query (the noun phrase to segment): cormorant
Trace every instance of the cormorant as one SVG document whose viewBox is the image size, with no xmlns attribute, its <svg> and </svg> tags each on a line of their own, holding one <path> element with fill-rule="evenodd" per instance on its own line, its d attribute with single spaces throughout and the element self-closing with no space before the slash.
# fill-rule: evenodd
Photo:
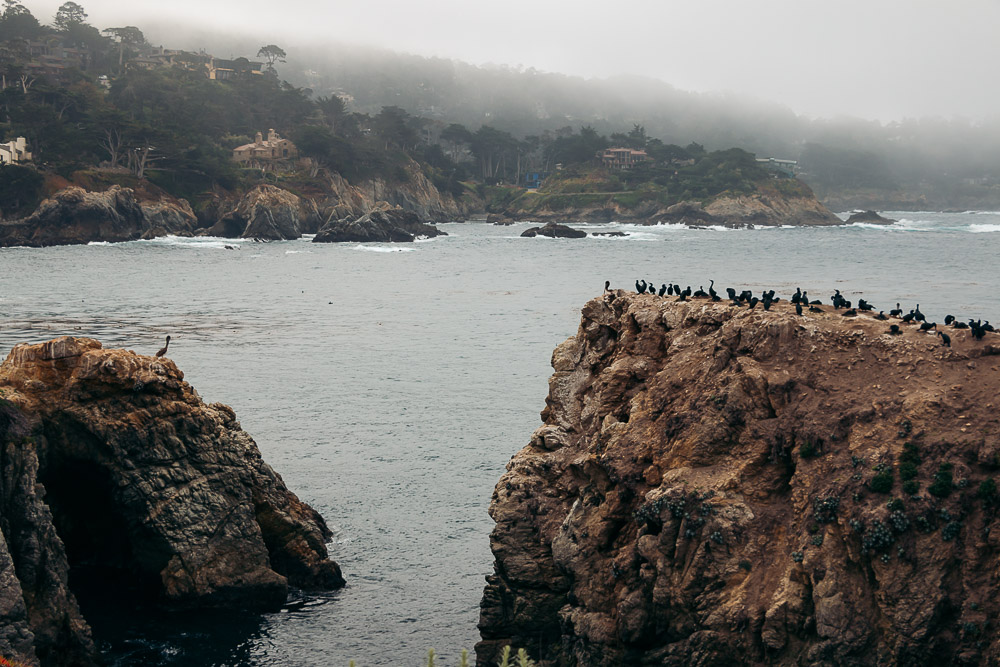
<svg viewBox="0 0 1000 667">
<path fill-rule="evenodd" d="M 852 317 L 857 315 L 857 311 L 854 308 L 850 308 L 841 315 L 844 317 Z"/>
<path fill-rule="evenodd" d="M 801 288 L 797 288 L 795 293 L 791 299 L 791 303 L 795 304 L 799 304 L 802 296 Z"/>
<path fill-rule="evenodd" d="M 693 295 L 695 297 L 707 297 L 708 293 L 704 291 L 703 286 L 704 285 L 701 285 L 698 291 L 694 292 Z"/>
<path fill-rule="evenodd" d="M 936 329 L 936 323 L 930 323 L 926 322 L 921 323 L 920 328 L 921 331 L 928 331 L 932 329 Z"/>
<path fill-rule="evenodd" d="M 951 325 L 956 319 L 953 315 L 949 314 L 947 315 L 946 315 L 944 319 L 944 323 L 946 326 Z"/>
<path fill-rule="evenodd" d="M 667 284 L 661 284 L 661 287 L 658 293 L 658 296 L 663 297 L 666 292 L 667 288 Z"/>
<path fill-rule="evenodd" d="M 637 293 L 641 294 L 645 292 L 646 284 L 644 280 L 642 281 L 636 280 L 635 284 Z"/>
<path fill-rule="evenodd" d="M 941 337 L 942 341 L 942 345 L 947 347 L 951 347 L 951 339 L 947 334 L 942 331 L 937 331 L 937 335 Z"/>
<path fill-rule="evenodd" d="M 925 317 L 923 313 L 921 313 L 919 309 L 919 305 L 918 303 L 914 312 L 914 319 L 921 322 L 925 321 Z"/>
<path fill-rule="evenodd" d="M 749 310 L 753 310 L 759 301 L 760 300 L 756 297 L 751 297 L 750 301 L 749 302 Z"/>
<path fill-rule="evenodd" d="M 711 298 L 715 303 L 721 300 L 717 293 L 714 289 L 714 280 L 710 280 L 710 287 L 708 291 Z"/>
<path fill-rule="evenodd" d="M 604 289 L 605 292 L 610 291 L 610 280 L 606 280 L 605 284 Z"/>
<path fill-rule="evenodd" d="M 903 322 L 908 323 L 912 322 L 915 316 L 914 312 L 912 310 L 907 314 L 905 315 L 901 318 Z"/>
<path fill-rule="evenodd" d="M 672 284 L 668 284 L 667 289 L 667 294 L 668 296 L 672 296 L 674 295 L 674 291 L 673 286 Z"/>
<path fill-rule="evenodd" d="M 795 308 L 796 314 L 800 316 L 803 315 L 803 311 L 801 303 L 800 304 L 797 300 L 795 303 Z"/>
<path fill-rule="evenodd" d="M 730 300 L 736 301 L 737 298 L 735 289 L 731 287 L 726 288 L 726 289 L 728 297 Z"/>
<path fill-rule="evenodd" d="M 815 305 L 810 305 L 809 310 L 810 312 L 814 312 L 819 313 L 824 312 L 822 309 Z"/>
<path fill-rule="evenodd" d="M 953 328 L 958 329 L 966 329 L 970 327 L 965 323 L 960 321 L 959 321 L 955 320 L 953 324 Z"/>
<path fill-rule="evenodd" d="M 874 316 L 874 319 L 884 321 L 888 319 L 886 315 L 885 316 L 884 311 L 880 311 L 878 315 Z"/>
<path fill-rule="evenodd" d="M 165 346 L 155 353 L 155 357 L 159 358 L 160 357 L 164 357 L 167 353 L 167 352 L 171 338 L 168 334 L 166 340 Z"/>
<path fill-rule="evenodd" d="M 895 324 L 891 325 L 888 333 L 892 335 L 898 335 L 902 333 L 899 326 Z"/>
<path fill-rule="evenodd" d="M 890 317 L 902 317 L 902 310 L 898 301 L 895 309 L 890 310 Z"/>
<path fill-rule="evenodd" d="M 994 326 L 990 325 L 989 321 L 986 321 L 984 325 L 983 323 L 982 329 L 985 331 L 989 332 L 993 332 L 995 331 Z"/>
</svg>

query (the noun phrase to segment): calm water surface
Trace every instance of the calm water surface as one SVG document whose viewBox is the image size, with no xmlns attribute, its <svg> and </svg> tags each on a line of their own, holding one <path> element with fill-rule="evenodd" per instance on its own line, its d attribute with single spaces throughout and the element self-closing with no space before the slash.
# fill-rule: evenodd
<svg viewBox="0 0 1000 667">
<path fill-rule="evenodd" d="M 629 238 L 519 239 L 526 223 L 507 228 L 465 223 L 441 225 L 449 236 L 410 245 L 311 244 L 308 240 L 262 244 L 241 242 L 237 251 L 224 250 L 225 240 L 171 238 L 145 242 L 38 249 L 0 249 L 0 356 L 18 342 L 38 342 L 64 334 L 99 338 L 106 347 L 125 347 L 150 355 L 171 335 L 170 355 L 206 401 L 231 404 L 269 462 L 297 495 L 320 511 L 337 534 L 331 549 L 349 585 L 330 595 L 297 596 L 283 612 L 265 615 L 149 615 L 140 621 L 128 614 L 95 620 L 95 631 L 113 665 L 345 665 L 418 665 L 432 646 L 449 666 L 477 640 L 478 603 L 490 567 L 488 503 L 509 456 L 526 444 L 544 406 L 552 348 L 576 331 L 581 305 L 601 292 L 605 278 L 626 289 L 638 278 L 694 286 L 773 288 L 786 297 L 798 286 L 826 302 L 836 287 L 854 301 L 860 295 L 887 311 L 899 300 L 907 310 L 918 303 L 931 321 L 950 313 L 1000 321 L 1000 299 L 994 274 L 1000 260 L 1000 213 L 887 213 L 897 225 L 744 230 L 688 230 L 680 227 L 586 226 L 590 231 L 626 230 Z"/>
</svg>

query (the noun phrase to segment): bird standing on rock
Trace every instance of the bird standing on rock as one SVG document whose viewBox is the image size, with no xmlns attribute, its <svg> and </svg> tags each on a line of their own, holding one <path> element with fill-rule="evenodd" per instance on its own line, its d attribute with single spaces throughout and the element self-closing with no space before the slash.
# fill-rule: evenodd
<svg viewBox="0 0 1000 667">
<path fill-rule="evenodd" d="M 951 347 L 951 340 L 949 335 L 942 331 L 937 331 L 938 336 L 940 336 L 942 340 L 942 345 L 947 347 Z"/>
<path fill-rule="evenodd" d="M 168 334 L 166 337 L 166 343 L 163 348 L 162 348 L 155 353 L 155 357 L 159 358 L 164 357 L 167 353 L 171 338 Z"/>
</svg>

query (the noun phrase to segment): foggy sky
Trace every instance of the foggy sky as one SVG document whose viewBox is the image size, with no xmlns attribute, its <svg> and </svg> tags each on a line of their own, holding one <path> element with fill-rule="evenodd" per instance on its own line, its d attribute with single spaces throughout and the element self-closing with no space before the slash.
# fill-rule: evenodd
<svg viewBox="0 0 1000 667">
<path fill-rule="evenodd" d="M 453 58 L 476 64 L 508 64 L 590 77 L 629 73 L 657 77 L 683 90 L 733 92 L 787 105 L 794 111 L 816 117 L 854 116 L 885 121 L 924 116 L 975 118 L 997 117 L 1000 107 L 996 70 L 1000 60 L 1000 3 L 996 0 L 823 0 L 551 0 L 488 2 L 481 0 L 369 0 L 349 2 L 310 0 L 131 0 L 80 0 L 96 28 L 135 24 L 165 46 L 189 45 L 185 35 L 162 34 L 163 19 L 258 37 L 259 44 L 276 43 L 291 53 L 297 43 L 335 41 L 367 44 L 415 54 Z M 60 2 L 22 1 L 42 23 L 50 23 Z"/>
</svg>

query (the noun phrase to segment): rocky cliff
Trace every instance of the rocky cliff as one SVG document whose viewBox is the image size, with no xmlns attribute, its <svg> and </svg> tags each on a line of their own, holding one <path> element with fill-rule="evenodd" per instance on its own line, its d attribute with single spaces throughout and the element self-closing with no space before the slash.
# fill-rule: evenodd
<svg viewBox="0 0 1000 667">
<path fill-rule="evenodd" d="M 195 216 L 186 201 L 167 198 L 157 201 L 140 202 L 133 190 L 115 185 L 103 192 L 90 192 L 75 186 L 63 189 L 41 203 L 36 211 L 22 220 L 0 222 L 0 246 L 44 246 L 88 243 L 98 241 L 116 242 L 133 240 L 170 233 L 190 235 L 196 224 Z"/>
<path fill-rule="evenodd" d="M 976 342 L 964 331 L 953 332 L 951 348 L 905 324 L 901 336 L 888 335 L 888 323 L 831 312 L 798 317 L 785 302 L 765 312 L 697 299 L 686 303 L 617 291 L 587 303 L 577 334 L 556 348 L 543 424 L 511 462 L 496 488 L 489 513 L 497 523 L 490 542 L 496 561 L 482 600 L 479 665 L 491 664 L 499 646 L 527 646 L 546 665 L 718 665 L 723 664 L 842 665 L 993 664 L 1000 662 L 998 577 L 1000 441 L 997 395 L 1000 384 L 1000 335 Z"/>
<path fill-rule="evenodd" d="M 723 226 L 732 227 L 798 225 L 833 225 L 844 224 L 839 218 L 819 202 L 806 184 L 792 180 L 762 182 L 755 192 L 742 194 L 724 193 L 703 202 L 693 200 L 670 204 L 667 190 L 663 188 L 620 193 L 532 193 L 524 195 L 505 207 L 503 213 L 518 219 L 545 221 L 626 222 L 638 224 L 670 223 L 697 226 Z"/>
<path fill-rule="evenodd" d="M 431 238 L 447 234 L 432 225 L 423 223 L 417 214 L 400 208 L 379 208 L 357 218 L 351 217 L 332 221 L 323 226 L 314 237 L 313 242 L 320 243 L 355 242 L 413 242 L 419 237 Z"/>
<path fill-rule="evenodd" d="M 91 664 L 95 658 L 94 646 L 75 599 L 79 589 L 97 590 L 107 599 L 156 601 L 172 607 L 203 606 L 273 609 L 282 606 L 289 588 L 330 589 L 344 585 L 338 566 L 328 558 L 325 544 L 330 534 L 321 516 L 287 489 L 279 476 L 263 461 L 253 439 L 241 429 L 231 408 L 221 404 L 205 405 L 170 359 L 147 357 L 123 350 L 104 350 L 96 340 L 63 337 L 40 345 L 17 345 L 0 367 L 0 656 L 14 656 L 31 664 Z"/>
</svg>

